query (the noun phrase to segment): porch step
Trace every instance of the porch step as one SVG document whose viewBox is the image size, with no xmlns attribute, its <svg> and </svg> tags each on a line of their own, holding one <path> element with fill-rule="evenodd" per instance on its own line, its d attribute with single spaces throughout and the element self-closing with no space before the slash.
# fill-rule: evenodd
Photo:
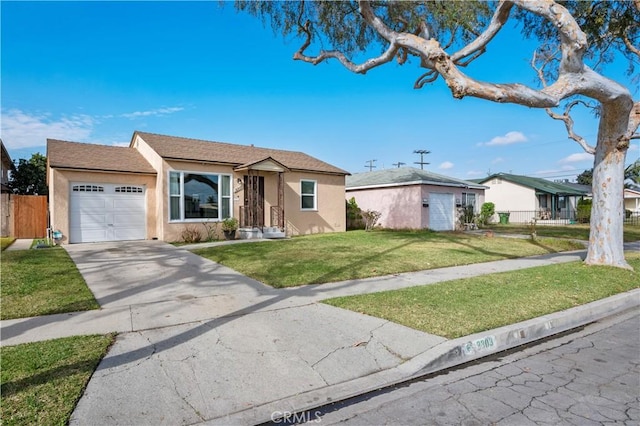
<svg viewBox="0 0 640 426">
<path fill-rule="evenodd" d="M 279 239 L 286 238 L 286 234 L 277 227 L 266 227 L 262 229 L 258 228 L 242 228 L 238 229 L 238 237 L 241 239 Z"/>
<path fill-rule="evenodd" d="M 286 238 L 286 236 L 285 232 L 279 230 L 279 229 L 275 228 L 271 229 L 269 228 L 265 228 L 265 230 L 263 233 L 263 238 L 268 239 L 281 239 Z"/>
</svg>

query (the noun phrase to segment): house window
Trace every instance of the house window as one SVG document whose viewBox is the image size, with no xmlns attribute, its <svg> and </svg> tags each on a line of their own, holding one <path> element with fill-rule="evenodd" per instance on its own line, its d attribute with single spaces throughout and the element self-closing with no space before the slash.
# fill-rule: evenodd
<svg viewBox="0 0 640 426">
<path fill-rule="evenodd" d="M 75 185 L 71 188 L 73 192 L 104 192 L 104 188 L 103 186 L 91 185 Z"/>
<path fill-rule="evenodd" d="M 314 180 L 301 180 L 301 210 L 317 210 L 317 182 Z"/>
<path fill-rule="evenodd" d="M 539 194 L 538 196 L 539 208 L 544 209 L 546 209 L 548 206 L 547 195 L 545 194 Z"/>
<path fill-rule="evenodd" d="M 472 206 L 475 212 L 476 200 L 476 194 L 474 193 L 464 193 L 463 191 L 461 199 L 461 203 L 462 207 Z"/>
<path fill-rule="evenodd" d="M 115 192 L 118 193 L 143 193 L 143 189 L 142 187 L 130 186 L 118 186 L 120 187 L 115 187 Z"/>
<path fill-rule="evenodd" d="M 558 199 L 558 209 L 563 209 L 567 208 L 567 197 L 563 196 L 559 196 Z"/>
<path fill-rule="evenodd" d="M 230 217 L 231 213 L 231 176 L 229 175 L 182 172 L 169 172 L 169 216 L 171 221 L 219 220 Z"/>
</svg>

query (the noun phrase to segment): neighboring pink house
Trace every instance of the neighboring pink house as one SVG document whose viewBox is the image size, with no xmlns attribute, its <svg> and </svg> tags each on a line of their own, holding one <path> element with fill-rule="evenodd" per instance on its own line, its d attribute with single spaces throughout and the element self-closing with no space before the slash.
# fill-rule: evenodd
<svg viewBox="0 0 640 426">
<path fill-rule="evenodd" d="M 379 223 L 383 228 L 398 229 L 422 229 L 427 228 L 439 231 L 448 231 L 456 229 L 457 207 L 472 205 L 477 213 L 484 200 L 485 186 L 479 184 L 445 176 L 419 169 L 407 167 L 352 174 L 346 178 L 346 199 L 354 197 L 361 210 L 374 210 L 382 213 Z"/>
</svg>

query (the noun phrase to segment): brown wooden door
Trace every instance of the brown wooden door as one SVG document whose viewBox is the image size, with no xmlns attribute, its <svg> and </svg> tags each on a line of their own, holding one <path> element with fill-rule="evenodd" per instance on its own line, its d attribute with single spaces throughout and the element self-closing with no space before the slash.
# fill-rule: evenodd
<svg viewBox="0 0 640 426">
<path fill-rule="evenodd" d="M 264 227 L 264 176 L 250 176 L 244 175 L 244 204 L 246 209 L 247 221 L 247 225 L 253 227 Z"/>
<path fill-rule="evenodd" d="M 14 237 L 19 238 L 42 238 L 46 237 L 46 231 L 48 223 L 47 218 L 47 196 L 19 195 L 12 195 L 14 205 L 13 209 L 14 231 Z"/>
</svg>

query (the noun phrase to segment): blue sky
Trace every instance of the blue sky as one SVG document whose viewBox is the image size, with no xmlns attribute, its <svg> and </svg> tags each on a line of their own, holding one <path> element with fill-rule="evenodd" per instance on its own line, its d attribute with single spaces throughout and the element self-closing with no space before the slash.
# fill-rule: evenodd
<svg viewBox="0 0 640 426">
<path fill-rule="evenodd" d="M 127 146 L 134 130 L 305 152 L 353 173 L 366 171 L 365 163 L 375 158 L 376 171 L 399 162 L 414 166 L 419 157 L 413 150 L 429 149 L 427 170 L 464 179 L 477 178 L 498 171 L 552 178 L 571 178 L 592 166 L 592 157 L 567 138 L 563 124 L 550 119 L 544 111 L 474 99 L 454 100 L 441 80 L 418 91 L 411 87 L 422 71 L 412 64 L 401 67 L 394 63 L 370 71 L 366 76 L 351 74 L 335 61 L 315 66 L 291 60 L 301 40 L 277 36 L 259 20 L 216 2 L 79 2 L 46 2 L 1 1 L 1 137 L 13 159 L 30 157 L 33 152 L 45 153 L 46 138 Z M 468 66 L 467 74 L 489 81 L 535 84 L 535 74 L 528 64 L 535 45 L 523 39 L 517 30 L 509 28 L 491 44 L 488 53 Z M 576 111 L 576 131 L 595 144 L 597 121 L 588 111 Z M 608 65 L 604 74 L 630 87 L 637 100 L 639 91 L 625 74 L 625 60 Z M 637 139 L 626 157 L 629 164 L 640 154 Z"/>
</svg>

